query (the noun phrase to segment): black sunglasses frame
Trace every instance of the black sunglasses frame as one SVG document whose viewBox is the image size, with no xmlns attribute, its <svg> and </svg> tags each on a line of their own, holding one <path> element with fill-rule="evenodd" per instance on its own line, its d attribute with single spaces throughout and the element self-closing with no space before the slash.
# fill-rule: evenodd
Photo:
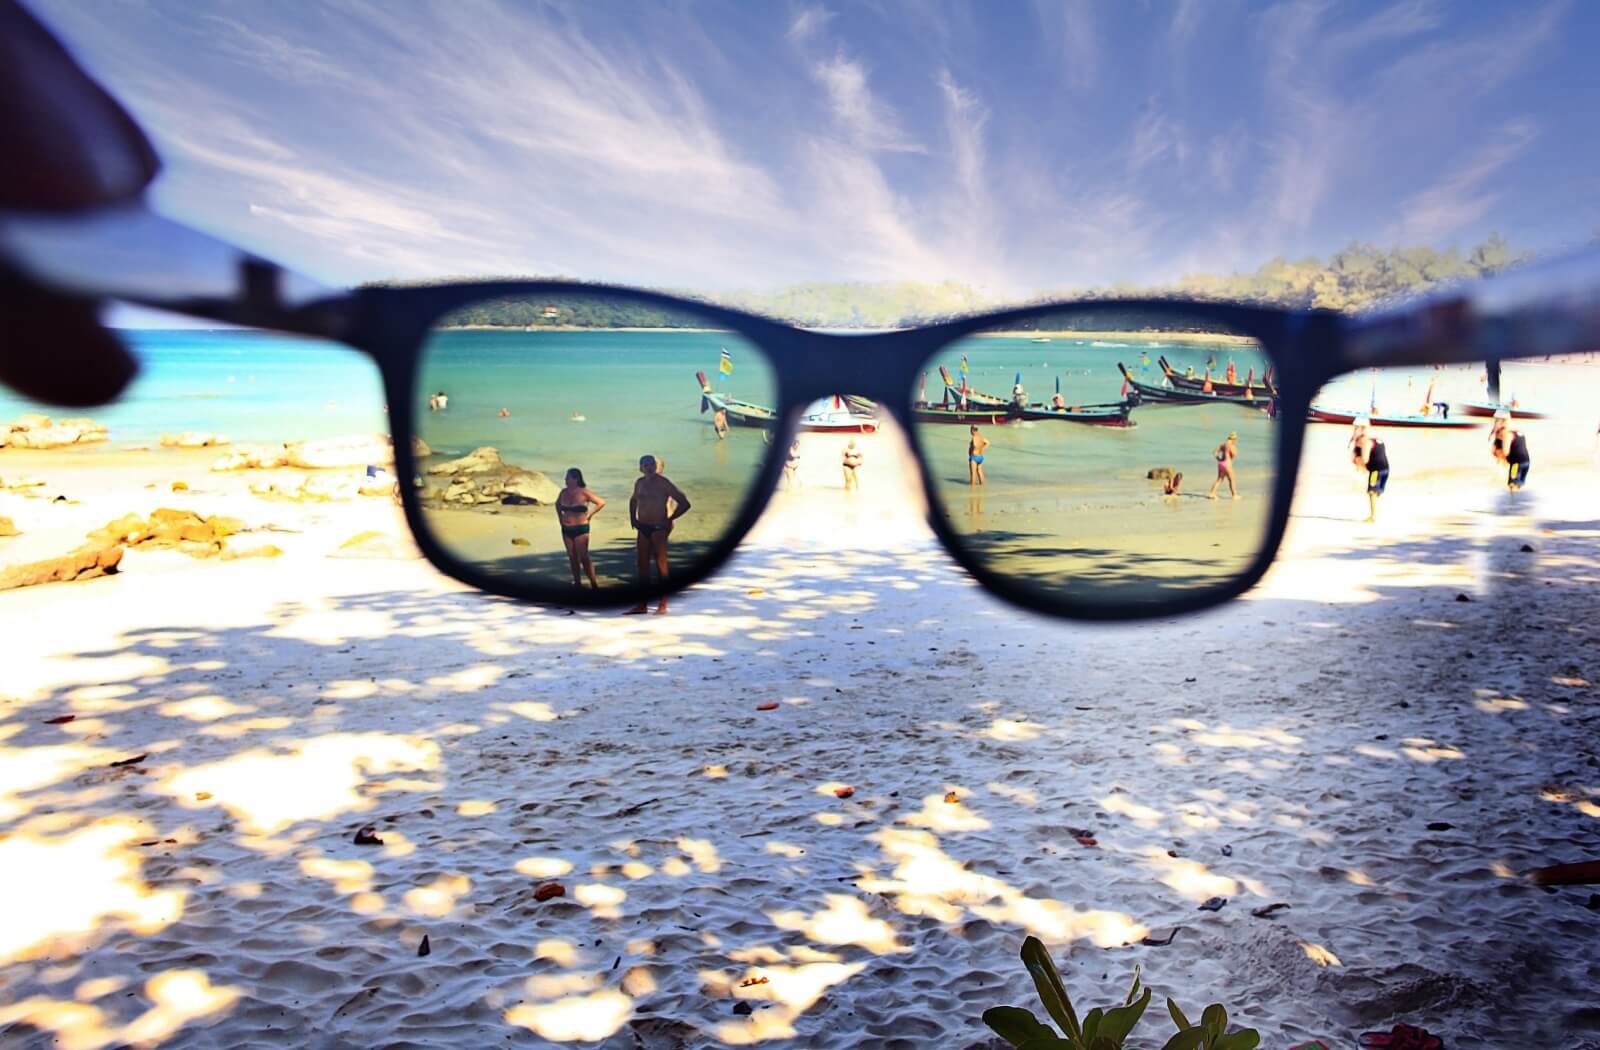
<svg viewBox="0 0 1600 1050">
<path fill-rule="evenodd" d="M 403 479 L 415 476 L 413 409 L 421 351 L 441 318 L 470 304 L 515 296 L 625 297 L 643 305 L 692 313 L 755 343 L 768 358 L 777 380 L 779 427 L 746 499 L 726 533 L 697 564 L 674 574 L 665 586 L 626 585 L 596 592 L 535 593 L 452 555 L 433 533 L 413 486 L 401 485 L 405 517 L 424 555 L 445 574 L 490 593 L 564 607 L 617 607 L 671 594 L 707 579 L 729 559 L 769 502 L 805 404 L 840 391 L 875 399 L 905 425 L 917 371 L 944 347 L 961 338 L 1039 317 L 1116 310 L 1201 321 L 1256 340 L 1273 363 L 1278 393 L 1276 471 L 1267 534 L 1247 570 L 1213 586 L 1148 602 L 1075 601 L 1051 595 L 990 569 L 970 553 L 942 510 L 916 426 L 906 426 L 919 461 L 931 528 L 947 551 L 983 586 L 1016 606 L 1058 617 L 1098 622 L 1143 619 L 1198 611 L 1237 597 L 1259 582 L 1277 555 L 1290 513 L 1311 398 L 1326 381 L 1360 368 L 1486 362 L 1492 397 L 1497 397 L 1500 360 L 1600 350 L 1600 254 L 1586 253 L 1438 293 L 1386 312 L 1360 316 L 1175 299 L 1107 298 L 1036 304 L 900 331 L 858 336 L 808 331 L 746 313 L 646 290 L 568 281 L 499 281 L 365 288 L 290 305 L 282 285 L 293 273 L 137 208 L 132 216 L 92 216 L 90 221 L 0 216 L 0 278 L 92 302 L 110 298 L 222 322 L 341 342 L 372 356 L 380 370 L 388 404 L 397 470 Z M 92 223 L 133 229 L 153 220 L 171 237 L 198 239 L 206 253 L 225 252 L 237 271 L 217 275 L 230 293 L 201 295 L 152 291 L 153 276 L 128 269 L 129 247 L 104 248 Z"/>
</svg>

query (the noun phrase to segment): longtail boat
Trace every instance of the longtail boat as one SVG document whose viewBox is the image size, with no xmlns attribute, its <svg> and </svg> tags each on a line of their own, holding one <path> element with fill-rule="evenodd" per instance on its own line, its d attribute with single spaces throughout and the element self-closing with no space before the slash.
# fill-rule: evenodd
<svg viewBox="0 0 1600 1050">
<path fill-rule="evenodd" d="M 911 413 L 913 421 L 919 423 L 938 423 L 997 426 L 1012 422 L 1015 418 L 1008 406 L 1000 407 L 973 406 L 963 409 L 958 406 L 943 405 L 938 403 L 918 402 L 912 406 Z"/>
<path fill-rule="evenodd" d="M 1132 391 L 1136 391 L 1143 401 L 1154 403 L 1181 404 L 1216 403 L 1227 403 L 1265 410 L 1269 408 L 1273 395 L 1262 390 L 1251 397 L 1213 393 L 1207 394 L 1198 390 L 1173 388 L 1149 383 L 1137 379 L 1124 364 L 1118 361 L 1118 367 Z"/>
<path fill-rule="evenodd" d="M 842 433 L 875 433 L 878 425 L 875 417 L 858 409 L 858 404 L 865 399 L 842 398 L 837 395 L 812 403 L 798 421 L 798 430 L 809 432 Z"/>
<path fill-rule="evenodd" d="M 1013 410 L 1013 418 L 1029 421 L 1046 420 L 1115 427 L 1131 427 L 1137 425 L 1130 419 L 1135 402 L 1129 399 L 1121 402 L 1085 405 L 1070 405 L 1059 409 L 1047 404 L 1033 403 Z"/>
<path fill-rule="evenodd" d="M 1491 417 L 1498 411 L 1507 411 L 1513 418 L 1536 419 L 1550 418 L 1548 413 L 1522 407 L 1515 401 L 1505 404 L 1475 401 L 1458 400 L 1449 402 L 1452 413 L 1464 416 Z"/>
<path fill-rule="evenodd" d="M 1480 424 L 1478 419 L 1447 418 L 1442 415 L 1424 415 L 1386 416 L 1357 411 L 1328 410 L 1312 404 L 1308 413 L 1308 421 L 1352 425 L 1357 418 L 1368 418 L 1373 426 L 1448 429 L 1470 429 Z"/>
<path fill-rule="evenodd" d="M 725 412 L 730 426 L 768 429 L 776 426 L 776 415 L 773 409 L 736 399 L 715 391 L 708 382 L 704 371 L 695 373 L 701 387 L 701 413 L 720 410 Z"/>
<path fill-rule="evenodd" d="M 1255 390 L 1255 384 L 1249 380 L 1244 383 L 1231 383 L 1212 377 L 1193 377 L 1178 373 L 1163 355 L 1158 357 L 1158 363 L 1166 377 L 1175 389 L 1202 391 L 1209 380 L 1212 392 L 1222 395 L 1241 396 L 1249 389 Z M 1276 387 L 1272 380 L 1272 369 L 1269 368 L 1261 380 L 1256 396 L 1271 396 L 1277 393 Z"/>
<path fill-rule="evenodd" d="M 1008 410 L 1011 404 L 1009 399 L 979 392 L 965 386 L 965 381 L 958 385 L 951 376 L 944 365 L 938 366 L 939 373 L 947 389 L 954 394 L 964 393 L 969 406 L 995 407 Z"/>
</svg>

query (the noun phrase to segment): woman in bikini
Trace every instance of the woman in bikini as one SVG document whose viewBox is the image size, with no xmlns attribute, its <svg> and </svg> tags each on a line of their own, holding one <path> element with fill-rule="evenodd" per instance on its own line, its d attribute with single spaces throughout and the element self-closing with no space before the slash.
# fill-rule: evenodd
<svg viewBox="0 0 1600 1050">
<path fill-rule="evenodd" d="M 590 555 L 590 519 L 606 506 L 606 501 L 588 489 L 581 471 L 575 467 L 568 470 L 565 476 L 565 488 L 559 493 L 555 503 L 562 536 L 572 574 L 573 585 L 581 588 L 582 574 L 586 573 L 592 588 L 598 589 L 595 571 Z"/>
<path fill-rule="evenodd" d="M 1232 431 L 1225 440 L 1214 451 L 1214 456 L 1217 462 L 1217 476 L 1206 498 L 1213 499 L 1217 498 L 1217 490 L 1225 479 L 1231 495 L 1235 499 L 1239 498 L 1234 467 L 1234 462 L 1238 454 L 1237 445 L 1238 434 Z"/>
</svg>

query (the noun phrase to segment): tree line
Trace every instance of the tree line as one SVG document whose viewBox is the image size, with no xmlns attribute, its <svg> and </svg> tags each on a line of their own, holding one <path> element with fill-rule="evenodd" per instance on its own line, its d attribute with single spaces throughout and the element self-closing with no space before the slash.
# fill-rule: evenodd
<svg viewBox="0 0 1600 1050">
<path fill-rule="evenodd" d="M 1203 299 L 1302 309 L 1313 308 L 1357 312 L 1399 302 L 1442 284 L 1490 275 L 1529 259 L 1496 234 L 1465 252 L 1420 246 L 1382 249 L 1367 243 L 1353 243 L 1328 258 L 1274 259 L 1250 273 L 1193 273 L 1166 285 L 1119 285 L 1042 291 L 1021 301 L 993 297 L 958 282 L 808 282 L 770 291 L 737 291 L 713 295 L 681 290 L 671 294 L 738 309 L 813 328 L 893 328 L 947 319 L 985 310 L 1046 302 L 1114 296 Z M 631 298 L 572 292 L 546 295 L 519 294 L 476 303 L 453 312 L 443 323 L 453 326 L 524 328 L 691 328 L 704 324 L 693 315 L 654 306 Z"/>
</svg>

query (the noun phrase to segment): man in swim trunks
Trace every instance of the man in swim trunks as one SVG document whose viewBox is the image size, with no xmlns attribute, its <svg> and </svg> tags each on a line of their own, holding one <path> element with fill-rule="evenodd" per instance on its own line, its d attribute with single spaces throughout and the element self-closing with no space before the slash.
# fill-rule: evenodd
<svg viewBox="0 0 1600 1050">
<path fill-rule="evenodd" d="M 1378 500 L 1384 493 L 1389 475 L 1390 467 L 1384 443 L 1372 436 L 1370 418 L 1360 417 L 1355 420 L 1350 444 L 1352 451 L 1352 462 L 1367 474 L 1367 494 L 1369 502 L 1369 516 L 1364 520 L 1368 523 L 1374 522 Z"/>
<path fill-rule="evenodd" d="M 847 491 L 859 489 L 859 481 L 858 470 L 864 459 L 863 454 L 857 449 L 855 439 L 850 439 L 842 455 L 842 464 L 844 479 L 844 486 Z"/>
<path fill-rule="evenodd" d="M 968 455 L 969 465 L 969 485 L 974 486 L 987 484 L 983 467 L 986 449 L 990 443 L 980 432 L 976 425 L 971 425 L 970 432 Z"/>
<path fill-rule="evenodd" d="M 1214 456 L 1217 462 L 1217 476 L 1207 496 L 1208 499 L 1216 499 L 1218 489 L 1224 480 L 1227 481 L 1231 496 L 1235 499 L 1239 498 L 1234 467 L 1234 462 L 1237 456 L 1237 432 L 1231 432 L 1225 440 L 1214 451 Z"/>
<path fill-rule="evenodd" d="M 725 439 L 728 433 L 729 427 L 726 410 L 719 407 L 715 412 L 713 418 L 713 424 L 714 430 L 719 440 Z"/>
<path fill-rule="evenodd" d="M 689 499 L 677 486 L 660 474 L 657 457 L 645 454 L 639 461 L 640 478 L 636 482 L 629 504 L 630 525 L 636 530 L 637 565 L 641 584 L 649 583 L 652 561 L 659 579 L 664 582 L 668 577 L 668 540 L 674 521 L 688 512 L 691 506 Z M 667 613 L 667 600 L 663 595 L 658 604 L 657 613 Z M 637 613 L 648 612 L 646 604 L 642 603 L 630 612 Z"/>
</svg>

